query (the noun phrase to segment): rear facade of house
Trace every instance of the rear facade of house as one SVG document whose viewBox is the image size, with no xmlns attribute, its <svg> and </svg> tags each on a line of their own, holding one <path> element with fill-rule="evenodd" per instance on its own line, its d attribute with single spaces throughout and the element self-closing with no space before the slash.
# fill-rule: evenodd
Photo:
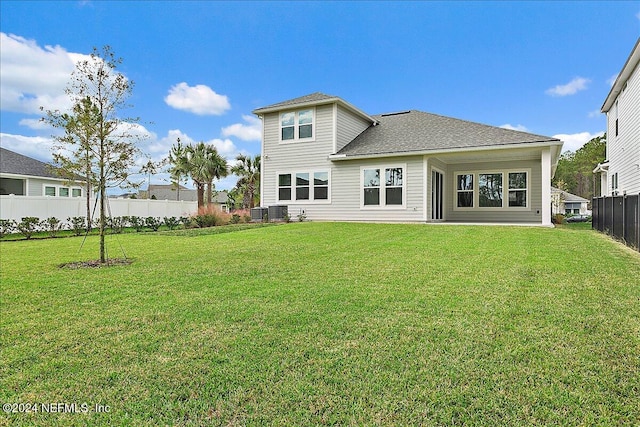
<svg viewBox="0 0 640 427">
<path fill-rule="evenodd" d="M 286 205 L 291 216 L 304 212 L 308 219 L 345 221 L 512 223 L 551 224 L 551 196 L 550 183 L 563 142 L 553 138 L 489 126 L 412 110 L 371 116 L 341 98 L 320 93 L 309 95 L 261 108 L 254 111 L 263 121 L 261 191 L 262 206 Z"/>
</svg>

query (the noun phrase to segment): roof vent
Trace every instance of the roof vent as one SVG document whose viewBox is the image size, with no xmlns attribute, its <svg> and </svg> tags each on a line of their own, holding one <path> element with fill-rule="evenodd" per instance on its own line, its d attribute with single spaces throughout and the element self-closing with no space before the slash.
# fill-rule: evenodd
<svg viewBox="0 0 640 427">
<path fill-rule="evenodd" d="M 393 112 L 394 113 L 381 114 L 382 117 L 386 117 L 390 116 L 401 115 L 410 113 L 411 111 L 407 110 L 409 111 Z"/>
</svg>

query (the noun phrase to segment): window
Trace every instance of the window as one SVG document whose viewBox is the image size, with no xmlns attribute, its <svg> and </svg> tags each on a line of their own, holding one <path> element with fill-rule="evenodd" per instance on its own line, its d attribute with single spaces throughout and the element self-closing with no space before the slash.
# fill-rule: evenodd
<svg viewBox="0 0 640 427">
<path fill-rule="evenodd" d="M 508 207 L 527 207 L 527 172 L 510 172 L 508 175 Z"/>
<path fill-rule="evenodd" d="M 291 174 L 279 174 L 278 191 L 278 200 L 291 200 Z"/>
<path fill-rule="evenodd" d="M 325 201 L 329 200 L 329 171 L 303 171 L 299 172 L 278 174 L 278 201 L 310 201 L 314 200 Z"/>
<path fill-rule="evenodd" d="M 373 205 L 380 205 L 380 169 L 364 169 L 364 206 Z"/>
<path fill-rule="evenodd" d="M 281 141 L 292 141 L 293 142 L 303 140 L 310 140 L 313 138 L 314 130 L 314 109 L 308 109 L 295 112 L 285 112 L 280 115 Z"/>
<path fill-rule="evenodd" d="M 478 174 L 478 181 L 479 207 L 502 207 L 502 202 L 503 196 L 502 191 L 503 187 L 502 178 L 502 173 L 492 173 L 490 174 Z"/>
<path fill-rule="evenodd" d="M 454 174 L 456 181 L 454 198 L 457 198 L 453 209 L 484 209 L 489 210 L 510 209 L 529 209 L 529 179 L 531 171 L 527 170 L 508 170 L 493 172 L 458 172 Z"/>
<path fill-rule="evenodd" d="M 384 167 L 362 168 L 362 206 L 402 206 L 405 204 L 404 195 L 405 190 L 404 187 L 404 166 L 392 166 L 388 167 Z M 381 179 L 381 173 L 384 173 L 384 179 Z"/>
<path fill-rule="evenodd" d="M 385 171 L 385 189 L 386 205 L 402 205 L 403 196 L 402 198 L 403 168 L 386 168 Z"/>
<path fill-rule="evenodd" d="M 72 197 L 81 197 L 82 195 L 82 189 L 78 188 L 73 188 L 72 191 Z"/>
<path fill-rule="evenodd" d="M 328 200 L 328 186 L 329 182 L 328 177 L 328 172 L 314 172 L 314 179 L 313 196 L 314 200 Z"/>
<path fill-rule="evenodd" d="M 296 200 L 309 200 L 309 183 L 310 185 L 309 178 L 309 173 L 296 173 Z"/>
<path fill-rule="evenodd" d="M 474 174 L 458 174 L 457 177 L 457 207 L 466 208 L 472 208 L 474 199 Z"/>
<path fill-rule="evenodd" d="M 59 196 L 62 197 L 69 197 L 69 188 L 64 187 L 60 187 L 59 190 Z"/>
<path fill-rule="evenodd" d="M 45 186 L 44 188 L 44 192 L 45 196 L 55 196 L 56 194 L 56 187 L 50 186 Z"/>
<path fill-rule="evenodd" d="M 613 195 L 617 195 L 618 185 L 618 174 L 617 172 L 612 175 L 611 184 L 612 192 L 615 194 Z"/>
</svg>

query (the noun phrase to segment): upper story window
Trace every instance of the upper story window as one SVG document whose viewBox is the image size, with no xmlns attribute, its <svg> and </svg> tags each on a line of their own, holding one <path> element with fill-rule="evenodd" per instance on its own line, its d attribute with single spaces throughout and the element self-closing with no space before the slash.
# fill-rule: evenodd
<svg viewBox="0 0 640 427">
<path fill-rule="evenodd" d="M 307 140 L 313 140 L 314 134 L 314 109 L 306 109 L 297 111 L 281 113 L 280 117 L 281 141 L 293 142 Z"/>
</svg>

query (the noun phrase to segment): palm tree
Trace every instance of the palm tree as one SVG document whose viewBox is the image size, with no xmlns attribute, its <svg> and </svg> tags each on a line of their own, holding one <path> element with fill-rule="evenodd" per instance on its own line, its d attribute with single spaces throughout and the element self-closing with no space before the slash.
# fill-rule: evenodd
<svg viewBox="0 0 640 427">
<path fill-rule="evenodd" d="M 237 184 L 237 188 L 244 188 L 243 206 L 246 207 L 253 208 L 255 204 L 254 198 L 260 182 L 261 156 L 257 155 L 252 158 L 250 156 L 238 155 L 236 159 L 237 163 L 231 168 L 231 172 L 240 177 Z"/>
<path fill-rule="evenodd" d="M 212 201 L 213 186 L 214 188 L 213 180 L 222 178 L 227 176 L 229 171 L 226 159 L 219 154 L 214 146 L 208 144 L 205 154 L 205 173 L 204 177 L 207 183 L 207 190 L 206 194 L 207 204 L 210 205 Z"/>
<path fill-rule="evenodd" d="M 190 177 L 196 186 L 198 198 L 198 207 L 204 206 L 204 195 L 205 185 L 207 188 L 207 203 L 210 205 L 213 191 L 213 180 L 218 179 L 227 175 L 228 171 L 226 159 L 221 156 L 213 145 L 208 145 L 203 142 L 192 145 L 183 146 L 178 139 L 177 144 L 172 147 L 169 157 L 169 162 L 173 165 L 170 171 L 173 182 L 178 182 L 185 177 Z"/>
</svg>

